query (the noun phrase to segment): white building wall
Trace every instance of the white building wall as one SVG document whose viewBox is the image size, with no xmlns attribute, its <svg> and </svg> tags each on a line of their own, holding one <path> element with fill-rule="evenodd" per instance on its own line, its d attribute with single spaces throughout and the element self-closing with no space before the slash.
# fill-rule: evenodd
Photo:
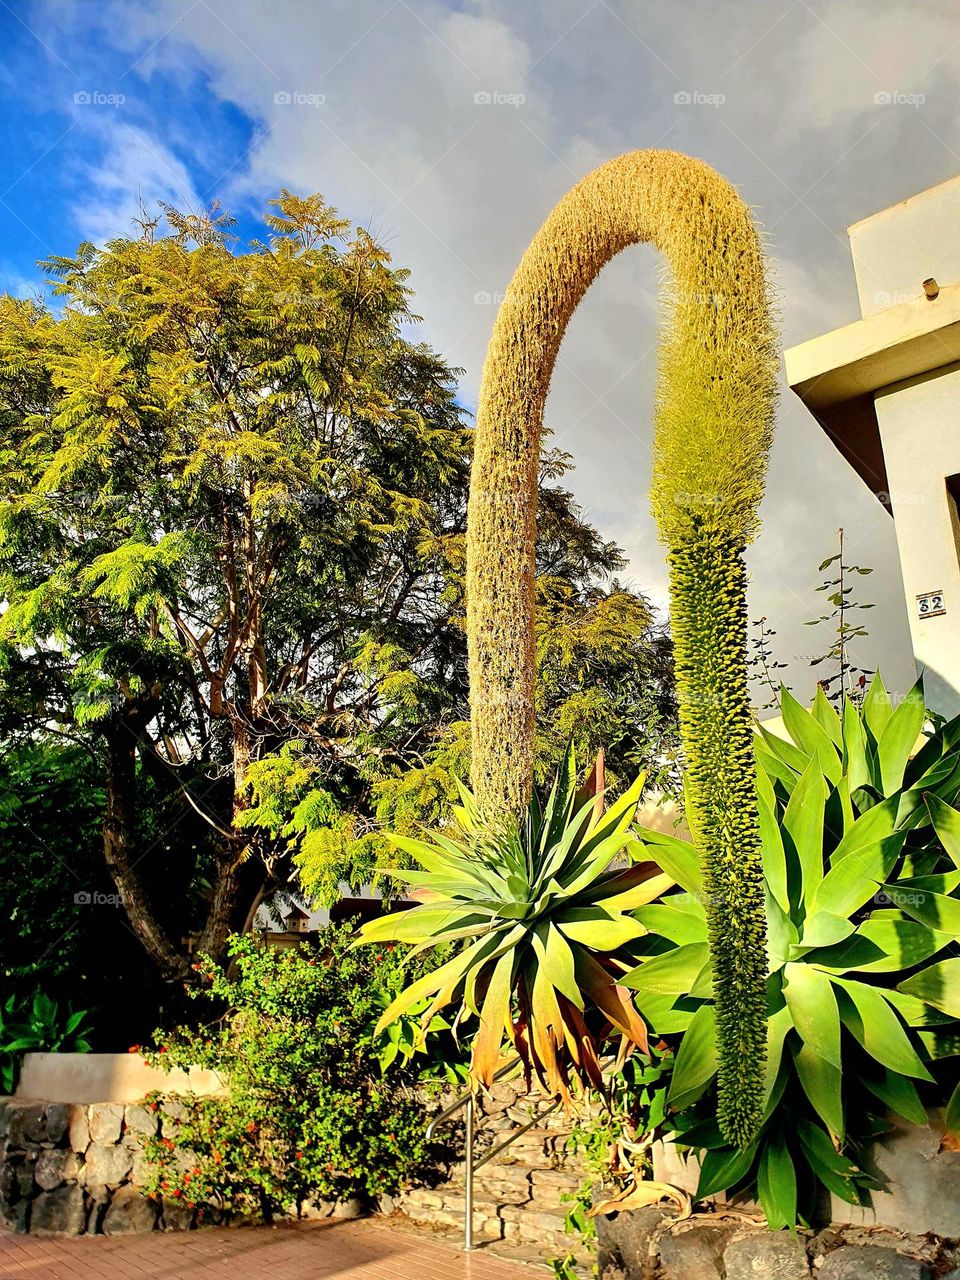
<svg viewBox="0 0 960 1280">
<path fill-rule="evenodd" d="M 867 317 L 885 308 L 923 296 L 922 282 L 928 278 L 935 278 L 942 284 L 960 281 L 960 178 L 956 177 L 848 227 L 862 316 Z"/>
<path fill-rule="evenodd" d="M 960 714 L 960 555 L 955 502 L 947 490 L 946 477 L 960 473 L 960 366 L 953 365 L 928 375 L 898 384 L 874 396 L 886 463 L 917 671 L 922 671 L 928 706 L 948 717 Z M 920 617 L 917 596 L 942 591 L 945 614 Z"/>
</svg>

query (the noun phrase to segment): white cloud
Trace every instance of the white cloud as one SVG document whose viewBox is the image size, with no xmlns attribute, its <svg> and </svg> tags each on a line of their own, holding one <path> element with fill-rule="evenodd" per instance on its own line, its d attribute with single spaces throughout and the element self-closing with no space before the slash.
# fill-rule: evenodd
<svg viewBox="0 0 960 1280">
<path fill-rule="evenodd" d="M 142 128 L 119 120 L 99 118 L 94 128 L 102 140 L 103 151 L 98 162 L 83 168 L 81 181 L 87 185 L 88 191 L 72 208 L 73 220 L 83 237 L 99 243 L 130 233 L 141 202 L 149 210 L 155 210 L 160 200 L 183 210 L 200 210 L 205 206 L 195 191 L 187 168 L 165 145 Z"/>
</svg>

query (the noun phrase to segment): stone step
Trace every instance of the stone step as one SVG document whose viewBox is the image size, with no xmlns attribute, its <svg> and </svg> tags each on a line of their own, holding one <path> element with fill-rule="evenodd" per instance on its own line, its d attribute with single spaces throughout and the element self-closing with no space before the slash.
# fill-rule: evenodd
<svg viewBox="0 0 960 1280">
<path fill-rule="evenodd" d="M 550 1209 L 533 1201 L 518 1203 L 481 1195 L 474 1198 L 474 1234 L 483 1239 L 505 1239 L 532 1243 L 542 1248 L 569 1249 L 572 1238 L 565 1232 L 565 1209 Z M 440 1196 L 432 1191 L 425 1196 L 414 1191 L 399 1198 L 398 1206 L 405 1215 L 414 1221 L 436 1225 L 462 1227 L 466 1206 L 465 1195 L 450 1191 Z"/>
</svg>

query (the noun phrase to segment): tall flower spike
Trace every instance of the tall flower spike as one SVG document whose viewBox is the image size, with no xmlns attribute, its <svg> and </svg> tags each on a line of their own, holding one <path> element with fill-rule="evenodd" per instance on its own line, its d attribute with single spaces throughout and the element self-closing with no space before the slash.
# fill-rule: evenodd
<svg viewBox="0 0 960 1280">
<path fill-rule="evenodd" d="M 744 549 L 755 533 L 771 437 L 776 388 L 777 346 L 761 247 L 749 210 L 732 186 L 705 163 L 678 153 L 652 150 L 627 153 L 590 173 L 560 201 L 526 250 L 499 310 L 484 366 L 477 420 L 467 537 L 467 586 L 474 786 L 480 807 L 490 815 L 521 814 L 531 789 L 534 728 L 534 599 L 536 500 L 542 415 L 555 360 L 569 319 L 586 290 L 609 260 L 632 243 L 653 243 L 667 258 L 655 418 L 652 508 L 668 553 L 672 620 L 690 824 L 703 854 L 717 1015 L 721 1128 L 729 1139 L 746 1144 L 758 1126 L 765 1053 L 765 918 L 747 688 Z"/>
</svg>

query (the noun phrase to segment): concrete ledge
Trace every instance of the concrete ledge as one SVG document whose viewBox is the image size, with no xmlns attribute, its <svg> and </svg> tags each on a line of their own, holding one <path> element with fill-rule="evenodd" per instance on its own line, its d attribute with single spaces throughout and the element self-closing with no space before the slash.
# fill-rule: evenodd
<svg viewBox="0 0 960 1280">
<path fill-rule="evenodd" d="M 142 1100 L 147 1093 L 157 1090 L 167 1093 L 192 1093 L 201 1097 L 226 1092 L 225 1084 L 217 1072 L 194 1067 L 188 1070 L 174 1069 L 169 1074 L 153 1068 L 138 1054 L 27 1053 L 24 1058 L 15 1097 L 19 1101 L 33 1100 L 47 1102 L 82 1104 L 110 1102 L 130 1103 Z"/>
</svg>

